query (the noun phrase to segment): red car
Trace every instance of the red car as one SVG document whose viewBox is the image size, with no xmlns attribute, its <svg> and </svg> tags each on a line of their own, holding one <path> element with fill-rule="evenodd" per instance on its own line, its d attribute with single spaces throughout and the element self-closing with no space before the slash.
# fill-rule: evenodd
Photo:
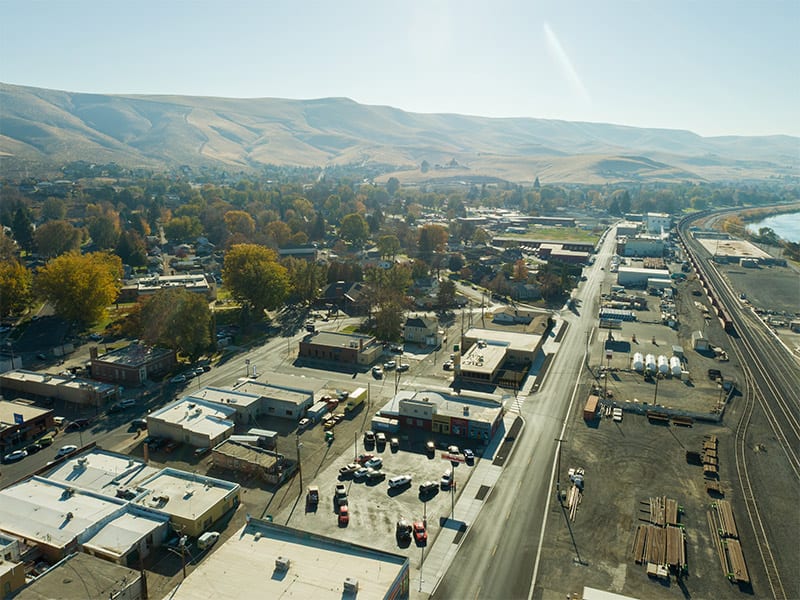
<svg viewBox="0 0 800 600">
<path fill-rule="evenodd" d="M 427 533 L 423 522 L 418 521 L 413 523 L 412 527 L 413 531 L 413 535 L 415 540 L 417 544 L 425 544 L 427 540 Z"/>
<path fill-rule="evenodd" d="M 373 459 L 375 455 L 371 454 L 360 454 L 358 458 L 358 463 L 362 465 L 368 461 Z"/>
<path fill-rule="evenodd" d="M 339 507 L 338 522 L 339 526 L 347 526 L 349 522 L 349 508 L 346 504 Z"/>
</svg>

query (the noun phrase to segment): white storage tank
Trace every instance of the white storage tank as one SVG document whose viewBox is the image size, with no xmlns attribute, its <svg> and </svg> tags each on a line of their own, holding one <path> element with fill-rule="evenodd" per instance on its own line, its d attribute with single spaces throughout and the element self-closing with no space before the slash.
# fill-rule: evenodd
<svg viewBox="0 0 800 600">
<path fill-rule="evenodd" d="M 657 361 L 658 369 L 661 374 L 666 375 L 669 371 L 669 366 L 667 357 L 664 355 L 659 355 Z"/>
<path fill-rule="evenodd" d="M 656 368 L 656 357 L 652 354 L 647 354 L 645 360 L 645 368 L 651 372 L 655 372 Z"/>
<path fill-rule="evenodd" d="M 642 353 L 636 352 L 633 357 L 633 367 L 635 371 L 639 372 L 643 372 L 644 368 L 644 358 Z"/>
<path fill-rule="evenodd" d="M 681 375 L 682 367 L 680 359 L 676 356 L 672 356 L 669 360 L 670 367 L 671 373 L 673 377 L 680 377 Z"/>
</svg>

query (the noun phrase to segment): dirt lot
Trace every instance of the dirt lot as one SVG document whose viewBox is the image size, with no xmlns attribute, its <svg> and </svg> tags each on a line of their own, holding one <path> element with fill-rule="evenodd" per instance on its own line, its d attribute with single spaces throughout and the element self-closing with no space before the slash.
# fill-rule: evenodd
<svg viewBox="0 0 800 600">
<path fill-rule="evenodd" d="M 736 265 L 717 265 L 718 269 L 722 272 L 737 292 L 746 294 L 747 299 L 755 307 L 764 310 L 771 310 L 779 312 L 787 312 L 793 314 L 800 311 L 800 276 L 796 270 L 789 267 L 761 267 L 753 269 L 743 268 Z"/>
<path fill-rule="evenodd" d="M 685 450 L 699 450 L 706 435 L 720 435 L 720 456 L 733 458 L 727 427 L 700 424 L 690 428 L 650 424 L 644 416 L 626 414 L 620 424 L 604 418 L 596 428 L 587 426 L 581 418 L 580 407 L 576 407 L 562 452 L 561 482 L 565 481 L 569 467 L 584 467 L 586 474 L 585 492 L 572 527 L 574 543 L 565 517 L 555 497 L 550 506 L 539 581 L 534 597 L 544 600 L 563 599 L 567 593 L 580 592 L 584 585 L 640 598 L 728 598 L 741 596 L 739 588 L 729 583 L 724 576 L 707 520 L 707 512 L 713 499 L 705 492 L 702 468 L 686 463 Z M 683 510 L 679 520 L 685 528 L 688 573 L 680 586 L 674 577 L 669 584 L 647 578 L 644 566 L 635 564 L 632 553 L 635 530 L 639 520 L 647 517 L 647 506 L 640 503 L 654 496 L 665 496 L 676 499 Z M 729 490 L 728 474 L 721 468 L 722 487 Z M 574 562 L 579 555 L 584 565 Z"/>
</svg>

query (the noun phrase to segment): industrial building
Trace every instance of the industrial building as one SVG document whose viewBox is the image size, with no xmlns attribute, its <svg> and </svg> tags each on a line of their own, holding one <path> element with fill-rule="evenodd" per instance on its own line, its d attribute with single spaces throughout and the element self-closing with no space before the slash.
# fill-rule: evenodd
<svg viewBox="0 0 800 600">
<path fill-rule="evenodd" d="M 0 530 L 36 546 L 49 562 L 55 562 L 80 549 L 115 563 L 138 565 L 140 558 L 147 556 L 152 548 L 161 544 L 169 533 L 167 518 L 154 512 L 136 507 L 123 500 L 100 495 L 63 483 L 39 477 L 34 477 L 0 491 Z"/>
<path fill-rule="evenodd" d="M 645 228 L 648 233 L 658 234 L 662 232 L 668 232 L 672 227 L 672 216 L 666 213 L 659 213 L 649 212 L 644 215 L 643 220 Z"/>
<path fill-rule="evenodd" d="M 616 225 L 616 236 L 634 236 L 641 232 L 641 223 L 634 222 L 630 221 L 622 221 Z"/>
<path fill-rule="evenodd" d="M 261 480 L 271 485 L 280 485 L 288 475 L 293 472 L 295 464 L 276 452 L 229 438 L 215 447 L 212 452 L 212 458 L 215 466 L 224 469 L 228 469 L 249 475 L 255 475 Z"/>
<path fill-rule="evenodd" d="M 301 380 L 295 378 L 290 387 L 271 374 L 263 374 L 268 380 L 267 382 L 257 381 L 250 379 L 246 379 L 234 386 L 233 390 L 256 396 L 260 399 L 256 416 L 263 415 L 296 421 L 300 419 L 303 415 L 313 404 L 315 391 L 312 386 L 308 386 L 305 378 Z"/>
<path fill-rule="evenodd" d="M 192 397 L 186 396 L 163 407 L 147 416 L 147 427 L 149 435 L 165 438 L 199 447 L 211 448 L 227 438 L 233 433 L 236 408 Z"/>
<path fill-rule="evenodd" d="M 183 534 L 196 537 L 206 531 L 225 514 L 240 504 L 241 487 L 236 483 L 169 468 L 165 468 L 139 484 L 145 492 L 134 499 L 131 504 L 157 512 L 168 516 L 172 526 Z"/>
<path fill-rule="evenodd" d="M 165 374 L 172 370 L 176 363 L 176 354 L 174 350 L 149 346 L 143 344 L 133 343 L 126 346 L 98 356 L 97 346 L 90 348 L 90 368 L 92 376 L 99 380 L 108 381 L 127 386 L 138 386 L 143 384 L 148 378 Z"/>
<path fill-rule="evenodd" d="M 78 405 L 100 407 L 117 398 L 119 392 L 118 387 L 114 385 L 68 375 L 55 375 L 47 373 L 19 369 L 0 374 L 0 388 L 6 396 L 9 389 L 27 396 L 35 396 L 48 399 L 60 400 Z"/>
<path fill-rule="evenodd" d="M 454 395 L 436 391 L 416 391 L 402 390 L 378 412 L 381 417 L 397 420 L 401 429 L 416 429 L 449 435 L 461 438 L 486 442 L 491 438 L 502 420 L 503 406 L 499 397 L 492 395 L 464 394 Z"/>
<path fill-rule="evenodd" d="M 26 441 L 32 440 L 54 427 L 53 413 L 51 409 L 38 407 L 29 402 L 18 400 L 14 401 L 0 400 L 0 453 L 5 453 L 7 449 Z"/>
<path fill-rule="evenodd" d="M 776 264 L 773 257 L 750 242 L 745 240 L 735 239 L 730 238 L 726 239 L 711 239 L 703 237 L 697 239 L 708 253 L 712 255 L 715 261 L 719 262 L 738 263 L 743 259 L 750 259 L 765 264 Z"/>
<path fill-rule="evenodd" d="M 617 276 L 617 283 L 622 286 L 627 287 L 641 287 L 643 288 L 647 286 L 648 279 L 670 279 L 670 272 L 666 269 L 651 269 L 623 266 L 619 266 Z"/>
<path fill-rule="evenodd" d="M 628 257 L 662 257 L 665 250 L 665 241 L 660 235 L 640 234 L 635 236 L 618 238 L 617 245 L 617 254 Z"/>
<path fill-rule="evenodd" d="M 203 294 L 211 301 L 215 296 L 214 289 L 209 283 L 205 275 L 201 274 L 180 274 L 178 275 L 156 275 L 137 279 L 132 283 L 123 287 L 120 291 L 119 302 L 134 302 L 139 298 L 152 295 L 161 290 L 168 289 L 181 288 L 193 293 Z"/>
<path fill-rule="evenodd" d="M 373 336 L 332 332 L 317 331 L 304 337 L 299 346 L 299 357 L 304 358 L 352 365 L 367 366 L 373 364 L 380 356 L 383 349 Z"/>
<path fill-rule="evenodd" d="M 64 600 L 110 599 L 117 600 L 140 600 L 146 597 L 142 578 L 137 565 L 130 568 L 99 559 L 84 553 L 74 553 L 64 558 L 35 579 L 13 596 L 17 600 L 41 600 L 53 598 Z"/>
<path fill-rule="evenodd" d="M 266 598 L 313 598 L 317 600 L 340 600 L 350 598 L 395 600 L 409 597 L 409 561 L 407 557 L 284 526 L 250 517 L 247 524 L 207 557 L 194 570 L 170 595 L 171 600 L 237 600 L 255 595 Z"/>
</svg>

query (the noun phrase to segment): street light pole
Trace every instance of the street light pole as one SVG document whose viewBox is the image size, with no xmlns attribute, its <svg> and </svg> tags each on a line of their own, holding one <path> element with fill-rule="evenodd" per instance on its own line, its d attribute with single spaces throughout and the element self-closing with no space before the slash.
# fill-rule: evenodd
<svg viewBox="0 0 800 600">
<path fill-rule="evenodd" d="M 557 482 L 556 480 L 557 488 L 557 495 L 560 505 L 562 502 L 560 487 L 560 474 L 561 452 L 561 447 L 562 443 L 568 441 L 561 438 L 555 438 L 555 441 L 558 442 L 557 453 L 557 461 L 556 466 L 557 474 Z"/>
<path fill-rule="evenodd" d="M 300 486 L 300 493 L 301 495 L 303 490 L 302 469 L 301 458 L 300 453 L 300 449 L 302 445 L 300 441 L 300 437 L 299 434 L 296 434 L 296 443 L 297 461 L 299 478 Z"/>
</svg>

